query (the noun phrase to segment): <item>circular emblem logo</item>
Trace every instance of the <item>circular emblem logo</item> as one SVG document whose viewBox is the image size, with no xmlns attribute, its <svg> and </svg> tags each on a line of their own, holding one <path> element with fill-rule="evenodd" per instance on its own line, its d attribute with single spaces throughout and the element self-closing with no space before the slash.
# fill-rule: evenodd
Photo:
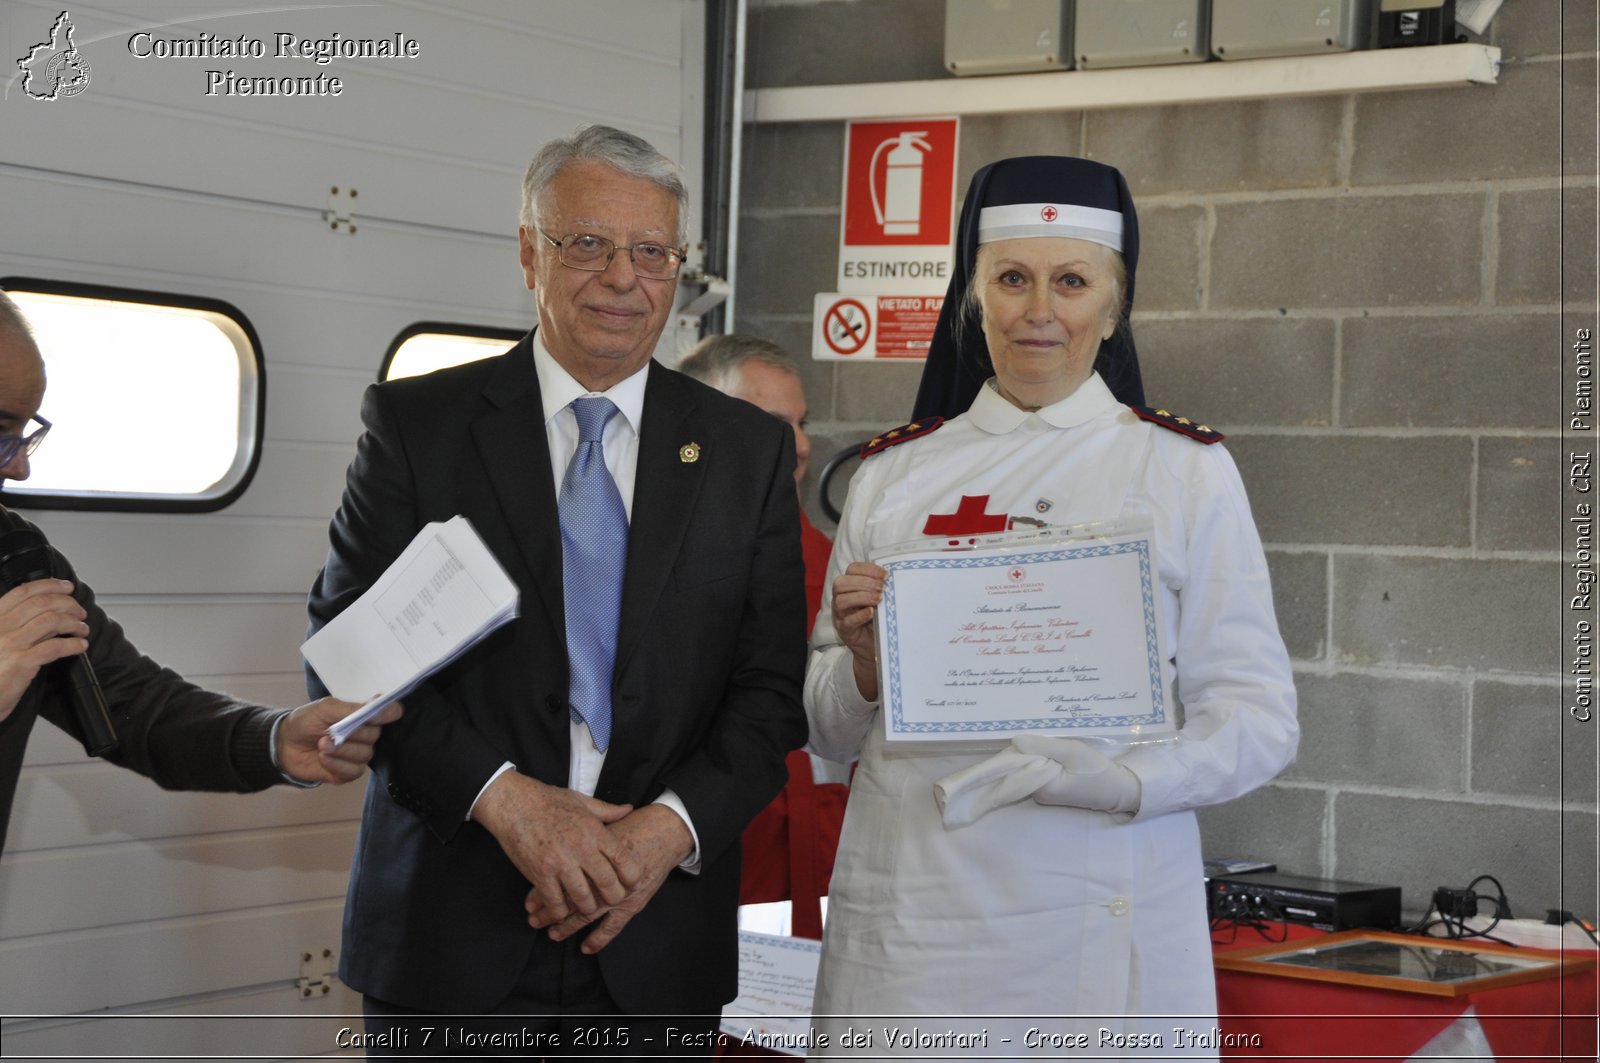
<svg viewBox="0 0 1600 1063">
<path fill-rule="evenodd" d="M 698 461 L 701 454 L 701 449 L 698 443 L 691 442 L 682 446 L 679 452 L 680 461 L 687 464 L 694 463 Z"/>
<path fill-rule="evenodd" d="M 87 88 L 90 80 L 90 68 L 77 49 L 57 53 L 47 63 L 45 80 L 47 85 L 53 86 L 50 94 L 52 98 L 69 97 L 79 94 Z"/>
<path fill-rule="evenodd" d="M 1041 216 L 1044 221 L 1048 223 L 1054 222 L 1058 216 L 1058 210 L 1052 205 L 1046 205 L 1041 211 Z"/>
</svg>

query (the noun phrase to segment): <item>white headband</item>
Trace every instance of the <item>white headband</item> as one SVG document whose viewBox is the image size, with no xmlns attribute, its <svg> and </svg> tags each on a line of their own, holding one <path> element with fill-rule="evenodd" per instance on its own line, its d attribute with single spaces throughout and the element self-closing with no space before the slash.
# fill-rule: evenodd
<svg viewBox="0 0 1600 1063">
<path fill-rule="evenodd" d="M 1081 239 L 1104 245 L 1122 252 L 1123 217 L 1120 212 L 1084 206 L 1040 203 L 985 207 L 980 209 L 978 225 L 978 243 L 983 244 L 1010 239 L 1036 237 L 1065 237 Z"/>
</svg>

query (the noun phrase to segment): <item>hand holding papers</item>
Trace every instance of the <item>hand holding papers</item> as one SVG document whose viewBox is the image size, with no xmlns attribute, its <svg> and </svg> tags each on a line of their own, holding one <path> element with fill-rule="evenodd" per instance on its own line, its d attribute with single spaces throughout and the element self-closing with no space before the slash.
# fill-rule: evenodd
<svg viewBox="0 0 1600 1063">
<path fill-rule="evenodd" d="M 337 745 L 360 725 L 518 614 L 518 590 L 464 516 L 447 521 L 427 524 L 368 591 L 303 645 L 302 654 L 334 696 L 351 702 L 372 699 L 329 729 Z"/>
<path fill-rule="evenodd" d="M 1163 676 L 1159 605 L 1149 524 L 1122 523 L 980 539 L 968 550 L 900 548 L 873 559 L 889 571 L 877 623 L 885 734 L 887 740 L 996 748 L 1019 734 L 1124 736 L 1173 728 Z"/>
</svg>

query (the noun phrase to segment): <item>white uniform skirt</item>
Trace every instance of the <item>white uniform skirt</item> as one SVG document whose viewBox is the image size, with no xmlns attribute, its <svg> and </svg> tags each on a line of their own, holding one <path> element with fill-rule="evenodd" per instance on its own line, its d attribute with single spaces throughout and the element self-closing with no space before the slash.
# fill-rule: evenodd
<svg viewBox="0 0 1600 1063">
<path fill-rule="evenodd" d="M 817 1034 L 828 1039 L 811 1057 L 870 1055 L 965 1058 L 1049 1055 L 1091 1058 L 1164 1052 L 1213 1058 L 1216 1003 L 1197 823 L 1189 811 L 1135 823 L 1108 814 L 1020 801 L 959 829 L 945 829 L 933 793 L 934 782 L 981 757 L 889 753 L 875 727 L 854 777 L 831 888 L 822 962 L 814 1006 Z"/>
</svg>

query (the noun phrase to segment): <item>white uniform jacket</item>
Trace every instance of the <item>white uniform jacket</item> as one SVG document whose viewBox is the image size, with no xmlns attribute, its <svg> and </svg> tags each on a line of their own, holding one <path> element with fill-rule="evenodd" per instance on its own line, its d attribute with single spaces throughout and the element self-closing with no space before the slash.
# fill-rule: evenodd
<svg viewBox="0 0 1600 1063">
<path fill-rule="evenodd" d="M 832 557 L 827 585 L 849 564 L 921 535 L 929 515 L 953 513 L 963 496 L 987 496 L 986 510 L 1068 524 L 1145 515 L 1152 519 L 1162 600 L 1167 687 L 1183 725 L 1175 743 L 1136 747 L 1118 758 L 1141 779 L 1142 805 L 1133 818 L 1021 801 L 956 830 L 943 827 L 933 783 L 982 757 L 901 753 L 885 747 L 877 705 L 861 699 L 826 602 L 816 624 L 805 692 L 813 752 L 840 761 L 859 755 L 834 875 L 815 1008 L 818 1015 L 1088 1015 L 1087 1029 L 1165 1031 L 1163 1049 L 1174 1050 L 1173 1020 L 1123 1021 L 1112 1016 L 1192 1015 L 1189 1026 L 1209 1032 L 1216 1009 L 1195 807 L 1225 802 L 1263 785 L 1292 761 L 1299 736 L 1289 660 L 1275 621 L 1264 554 L 1235 465 L 1225 451 L 1141 420 L 1093 375 L 1072 396 L 1034 413 L 1022 411 L 985 386 L 969 411 L 928 435 L 871 456 L 854 478 Z M 838 1034 L 850 1019 L 817 1027 Z M 872 1051 L 889 1051 L 879 1035 Z"/>
</svg>

